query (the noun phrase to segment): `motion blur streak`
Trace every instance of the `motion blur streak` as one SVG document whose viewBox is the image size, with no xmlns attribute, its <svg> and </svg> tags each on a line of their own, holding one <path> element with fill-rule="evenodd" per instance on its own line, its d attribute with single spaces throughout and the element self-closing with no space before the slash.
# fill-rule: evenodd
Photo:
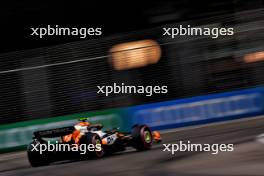
<svg viewBox="0 0 264 176">
<path fill-rule="evenodd" d="M 137 41 L 119 44 L 114 46 L 110 49 L 110 57 L 111 55 L 110 61 L 113 65 L 116 70 L 122 70 L 136 68 L 146 66 L 150 64 L 154 64 L 158 62 L 161 56 L 161 49 L 157 42 L 156 42 L 152 40 L 140 40 L 142 41 Z"/>
<path fill-rule="evenodd" d="M 244 61 L 247 63 L 254 62 L 263 61 L 264 59 L 264 52 L 255 52 L 257 53 L 248 54 L 244 56 Z"/>
</svg>

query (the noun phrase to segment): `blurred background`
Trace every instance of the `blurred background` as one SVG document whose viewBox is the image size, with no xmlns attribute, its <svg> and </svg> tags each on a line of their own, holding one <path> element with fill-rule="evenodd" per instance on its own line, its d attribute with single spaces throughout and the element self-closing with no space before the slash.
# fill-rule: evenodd
<svg viewBox="0 0 264 176">
<path fill-rule="evenodd" d="M 263 145 L 257 136 L 263 132 L 264 96 L 264 0 L 225 0 L 205 1 L 184 0 L 144 2 L 140 1 L 88 2 L 76 1 L 72 2 L 52 1 L 39 2 L 27 0 L 12 0 L 7 2 L 0 2 L 0 13 L 1 21 L 0 36 L 2 44 L 0 50 L 0 152 L 4 154 L 0 158 L 0 175 L 38 175 L 50 173 L 58 175 L 75 174 L 87 175 L 86 168 L 90 169 L 91 175 L 99 175 L 107 173 L 114 175 L 177 175 L 260 175 L 264 173 L 260 163 L 263 161 Z M 180 153 L 175 156 L 170 156 L 163 152 L 161 145 L 145 153 L 136 153 L 130 152 L 97 161 L 78 162 L 59 164 L 37 169 L 30 167 L 23 151 L 30 140 L 34 131 L 73 124 L 78 118 L 85 116 L 90 117 L 92 122 L 101 122 L 109 129 L 117 126 L 128 132 L 134 123 L 146 123 L 153 129 L 164 130 L 164 143 L 173 143 L 181 139 L 204 143 L 234 143 L 238 146 L 233 153 L 221 154 L 214 156 L 204 153 Z M 32 27 L 43 27 L 56 24 L 62 27 L 101 27 L 104 35 L 82 39 L 75 36 L 48 36 L 42 39 L 30 35 Z M 163 28 L 180 26 L 234 28 L 234 36 L 223 36 L 213 39 L 209 36 L 178 36 L 173 39 L 163 35 Z M 150 97 L 140 94 L 111 94 L 107 97 L 102 94 L 97 94 L 98 86 L 113 85 L 113 83 L 149 86 L 168 86 L 168 94 L 154 94 Z M 117 165 L 99 172 L 98 167 L 113 162 Z M 70 167 L 77 167 L 76 171 L 63 170 Z M 121 43 L 124 47 L 119 49 Z"/>
</svg>

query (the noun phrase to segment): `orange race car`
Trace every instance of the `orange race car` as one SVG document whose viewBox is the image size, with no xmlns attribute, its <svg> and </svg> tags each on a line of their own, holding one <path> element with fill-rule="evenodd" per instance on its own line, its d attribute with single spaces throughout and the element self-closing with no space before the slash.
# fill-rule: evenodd
<svg viewBox="0 0 264 176">
<path fill-rule="evenodd" d="M 103 125 L 101 124 L 91 124 L 87 122 L 87 118 L 81 118 L 79 123 L 74 126 L 60 128 L 48 130 L 34 132 L 33 140 L 28 146 L 27 152 L 28 154 L 28 159 L 30 163 L 33 167 L 47 165 L 52 162 L 64 159 L 81 158 L 79 159 L 92 158 L 100 158 L 105 155 L 117 152 L 123 151 L 129 146 L 133 147 L 139 151 L 146 150 L 150 149 L 154 141 L 157 143 L 161 141 L 161 137 L 159 132 L 155 131 L 151 131 L 149 127 L 145 125 L 133 125 L 131 132 L 120 132 L 117 127 L 111 130 L 102 131 Z M 54 140 L 49 140 L 52 138 L 58 138 Z"/>
</svg>

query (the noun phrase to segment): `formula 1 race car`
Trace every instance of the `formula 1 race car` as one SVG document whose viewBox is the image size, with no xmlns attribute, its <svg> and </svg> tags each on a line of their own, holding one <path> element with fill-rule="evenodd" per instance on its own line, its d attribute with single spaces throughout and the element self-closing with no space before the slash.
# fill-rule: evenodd
<svg viewBox="0 0 264 176">
<path fill-rule="evenodd" d="M 159 132 L 155 131 L 152 132 L 148 126 L 144 125 L 133 125 L 131 132 L 121 132 L 116 128 L 110 130 L 102 131 L 103 125 L 101 124 L 91 124 L 87 122 L 87 118 L 82 118 L 79 123 L 74 126 L 72 126 L 54 129 L 34 132 L 33 141 L 28 145 L 27 152 L 29 163 L 34 167 L 42 166 L 50 164 L 52 162 L 68 159 L 77 159 L 98 158 L 117 152 L 123 151 L 129 146 L 133 147 L 139 151 L 151 149 L 153 142 L 157 143 L 161 141 L 161 137 Z M 58 145 L 66 145 L 69 147 L 67 151 L 57 150 L 62 148 Z M 45 138 L 59 138 L 51 143 Z M 86 146 L 85 151 L 81 150 L 82 146 Z M 53 145 L 53 147 L 47 146 L 49 145 Z"/>
</svg>

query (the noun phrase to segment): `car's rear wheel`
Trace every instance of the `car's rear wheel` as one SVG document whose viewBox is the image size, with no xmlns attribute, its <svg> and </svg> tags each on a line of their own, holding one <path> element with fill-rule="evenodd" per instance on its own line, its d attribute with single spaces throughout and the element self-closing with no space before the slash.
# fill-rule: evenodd
<svg viewBox="0 0 264 176">
<path fill-rule="evenodd" d="M 153 140 L 152 136 L 152 133 L 148 126 L 144 125 L 137 125 L 132 128 L 132 146 L 138 150 L 140 151 L 145 150 L 151 149 Z"/>
<path fill-rule="evenodd" d="M 51 161 L 50 160 L 49 155 L 47 151 L 45 151 L 41 154 L 39 150 L 40 149 L 40 145 L 41 143 L 37 140 L 36 139 L 30 143 L 27 148 L 27 152 L 28 160 L 32 167 L 37 167 L 42 166 L 49 165 Z"/>
<path fill-rule="evenodd" d="M 86 153 L 85 155 L 91 158 L 99 158 L 103 157 L 104 153 L 105 153 L 103 148 L 102 145 L 101 138 L 95 133 L 86 133 L 81 139 L 81 145 L 83 145 L 84 144 L 88 146 L 89 144 L 93 144 L 94 148 L 94 150 L 84 152 Z M 99 146 L 101 147 L 98 147 Z"/>
</svg>

